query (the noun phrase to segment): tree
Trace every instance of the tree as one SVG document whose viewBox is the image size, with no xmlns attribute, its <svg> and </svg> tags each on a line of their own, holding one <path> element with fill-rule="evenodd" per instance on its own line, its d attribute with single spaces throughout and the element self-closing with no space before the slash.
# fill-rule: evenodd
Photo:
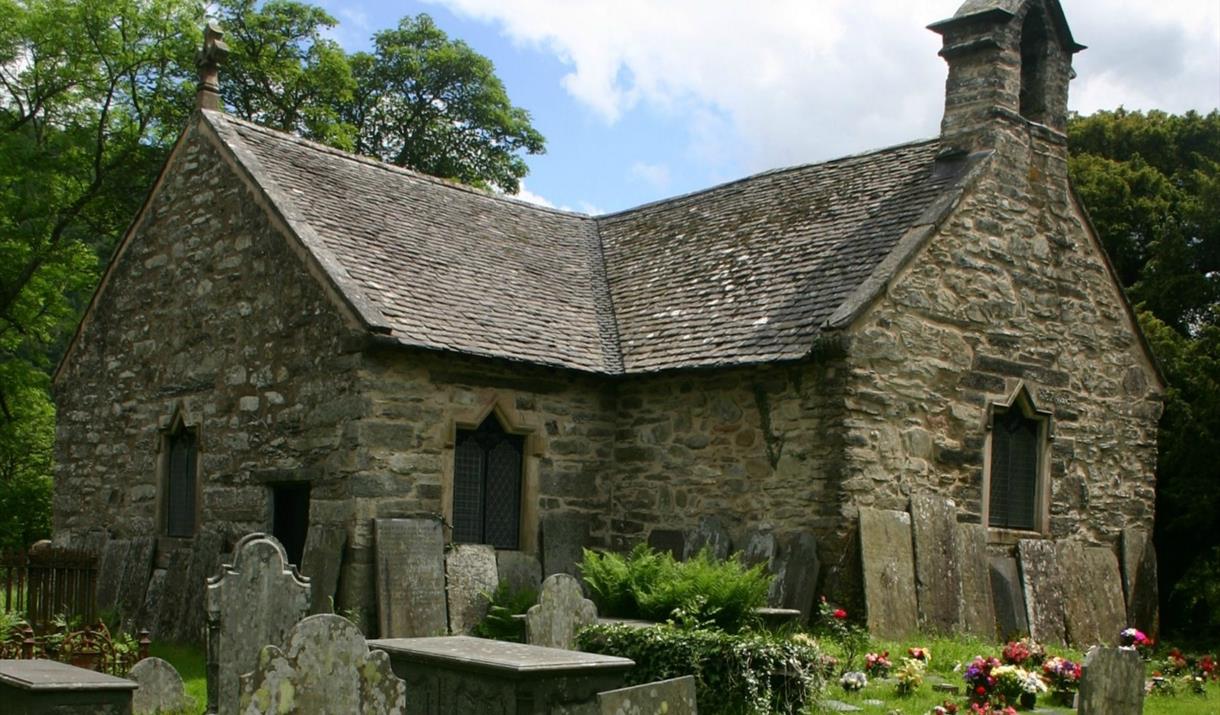
<svg viewBox="0 0 1220 715">
<path fill-rule="evenodd" d="M 1073 118 L 1069 125 L 1071 177 L 1133 302 L 1140 307 L 1140 322 L 1169 382 L 1159 434 L 1156 529 L 1163 611 L 1168 627 L 1220 634 L 1220 588 L 1202 588 L 1211 573 L 1220 573 L 1220 471 L 1214 457 L 1220 453 L 1220 112 L 1175 116 L 1156 111 L 1145 113 L 1120 110 Z"/>
</svg>

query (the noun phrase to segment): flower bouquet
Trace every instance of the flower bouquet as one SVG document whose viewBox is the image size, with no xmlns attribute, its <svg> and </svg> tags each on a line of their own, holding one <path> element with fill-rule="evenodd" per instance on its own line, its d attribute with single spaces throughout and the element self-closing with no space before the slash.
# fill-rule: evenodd
<svg viewBox="0 0 1220 715">
<path fill-rule="evenodd" d="M 840 679 L 840 686 L 847 692 L 858 692 L 867 686 L 868 680 L 865 673 L 857 671 L 850 671 L 843 674 Z"/>
<path fill-rule="evenodd" d="M 1044 661 L 1042 667 L 1042 677 L 1053 693 L 1054 699 L 1063 705 L 1071 707 L 1074 695 L 1078 688 L 1081 675 L 1081 664 L 1059 657 L 1052 657 Z"/>
<path fill-rule="evenodd" d="M 892 668 L 892 664 L 888 656 L 888 650 L 880 653 L 869 653 L 865 655 L 865 672 L 869 675 L 875 678 L 884 678 L 889 674 Z"/>
<path fill-rule="evenodd" d="M 967 689 L 970 702 L 976 704 L 990 704 L 992 695 L 996 687 L 996 679 L 992 672 L 1001 666 L 1000 661 L 993 657 L 986 658 L 976 657 L 966 670 L 963 676 Z"/>
</svg>

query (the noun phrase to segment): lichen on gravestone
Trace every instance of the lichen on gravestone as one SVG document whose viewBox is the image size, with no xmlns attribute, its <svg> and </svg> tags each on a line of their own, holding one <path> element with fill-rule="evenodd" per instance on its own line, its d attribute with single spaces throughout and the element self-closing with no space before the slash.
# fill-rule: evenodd
<svg viewBox="0 0 1220 715">
<path fill-rule="evenodd" d="M 549 576 L 543 583 L 538 604 L 531 606 L 526 615 L 527 639 L 528 644 L 572 650 L 575 642 L 576 633 L 582 628 L 597 623 L 597 611 L 593 602 L 585 598 L 578 581 L 571 575 L 561 573 Z"/>
<path fill-rule="evenodd" d="M 182 679 L 174 667 L 164 659 L 149 657 L 141 660 L 128 672 L 127 679 L 137 682 L 137 689 L 133 692 L 132 707 L 132 715 L 153 715 L 174 714 L 185 712 L 190 706 Z"/>
</svg>

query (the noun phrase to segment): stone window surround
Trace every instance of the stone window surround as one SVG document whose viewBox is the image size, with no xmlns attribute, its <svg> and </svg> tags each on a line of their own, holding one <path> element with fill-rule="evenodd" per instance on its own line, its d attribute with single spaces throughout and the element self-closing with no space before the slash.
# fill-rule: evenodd
<svg viewBox="0 0 1220 715">
<path fill-rule="evenodd" d="M 192 537 L 171 536 L 167 535 L 167 506 L 165 498 L 169 476 L 170 436 L 183 429 L 193 431 L 195 438 L 195 495 L 194 534 L 198 534 L 201 527 L 204 476 L 202 471 L 203 461 L 200 457 L 204 450 L 204 442 L 201 415 L 190 410 L 180 401 L 175 402 L 168 415 L 163 415 L 158 421 L 158 432 L 155 444 L 156 460 L 156 494 L 155 507 L 158 540 L 173 543 L 189 541 Z"/>
<path fill-rule="evenodd" d="M 1026 418 L 1037 421 L 1039 426 L 1038 439 L 1039 446 L 1035 522 L 1035 529 L 1031 531 L 1010 528 L 988 527 L 988 540 L 992 543 L 1015 545 L 1019 539 L 1049 538 L 1050 517 L 1051 443 L 1054 438 L 1052 411 L 1040 407 L 1030 387 L 1023 380 L 1017 380 L 1007 392 L 1007 397 L 999 396 L 988 400 L 985 416 L 985 438 L 983 446 L 983 472 L 981 500 L 981 523 L 985 525 L 989 523 L 991 463 L 993 426 L 997 413 L 1004 412 L 1015 407 L 1022 410 Z"/>
<path fill-rule="evenodd" d="M 452 542 L 452 536 L 455 446 L 458 430 L 475 430 L 493 411 L 505 432 L 523 437 L 524 445 L 522 471 L 520 529 L 517 550 L 531 554 L 538 554 L 539 496 L 539 463 L 543 450 L 543 430 L 536 419 L 522 414 L 516 409 L 511 396 L 494 394 L 480 405 L 454 412 L 446 427 L 441 480 L 441 496 L 446 542 Z"/>
</svg>

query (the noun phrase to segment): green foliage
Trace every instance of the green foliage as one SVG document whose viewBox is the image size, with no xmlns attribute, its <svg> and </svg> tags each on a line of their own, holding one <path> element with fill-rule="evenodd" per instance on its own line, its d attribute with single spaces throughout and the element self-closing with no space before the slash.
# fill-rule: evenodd
<svg viewBox="0 0 1220 715">
<path fill-rule="evenodd" d="M 696 677 L 700 713 L 790 713 L 799 711 L 818 694 L 825 680 L 826 663 L 822 653 L 810 639 L 799 637 L 781 637 L 760 633 L 730 634 L 715 630 L 678 628 L 670 625 L 660 625 L 641 628 L 623 625 L 598 625 L 582 629 L 578 634 L 578 647 L 583 651 L 630 658 L 637 664 L 628 675 L 629 684 L 636 684 L 689 675 Z"/>
<path fill-rule="evenodd" d="M 763 565 L 745 569 L 736 559 L 717 561 L 705 550 L 685 562 L 675 560 L 670 554 L 655 551 L 640 543 L 628 554 L 604 553 L 585 550 L 580 571 L 593 600 L 603 615 L 659 621 L 672 620 L 687 626 L 712 626 L 735 632 L 754 621 L 754 609 L 765 605 L 771 579 Z"/>
<path fill-rule="evenodd" d="M 487 614 L 472 630 L 473 635 L 480 637 L 513 642 L 525 642 L 525 625 L 522 620 L 513 616 L 523 614 L 537 602 L 538 594 L 534 589 L 513 590 L 507 582 L 501 582 L 489 596 L 489 605 Z"/>
</svg>

